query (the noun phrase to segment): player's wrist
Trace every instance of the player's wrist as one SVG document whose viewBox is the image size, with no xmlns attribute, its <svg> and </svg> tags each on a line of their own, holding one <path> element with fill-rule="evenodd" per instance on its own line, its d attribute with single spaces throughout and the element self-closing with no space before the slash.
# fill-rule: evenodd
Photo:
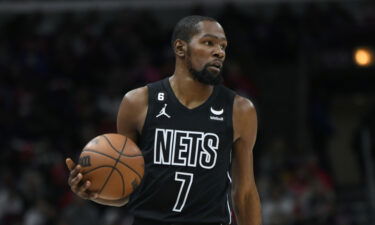
<svg viewBox="0 0 375 225">
<path fill-rule="evenodd" d="M 95 197 L 97 198 L 91 198 L 90 200 L 99 204 L 108 206 L 112 206 L 119 207 L 123 206 L 128 203 L 129 199 L 127 198 L 117 200 L 113 200 L 103 199 L 99 197 Z"/>
</svg>

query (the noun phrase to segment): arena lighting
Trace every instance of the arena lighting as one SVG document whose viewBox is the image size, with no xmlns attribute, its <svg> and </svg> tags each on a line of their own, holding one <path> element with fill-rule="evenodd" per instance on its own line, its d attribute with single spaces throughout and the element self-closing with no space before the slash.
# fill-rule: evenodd
<svg viewBox="0 0 375 225">
<path fill-rule="evenodd" d="M 374 64 L 374 53 L 372 49 L 365 47 L 360 47 L 356 49 L 355 49 L 353 57 L 356 64 L 361 67 L 366 67 L 370 66 Z"/>
</svg>

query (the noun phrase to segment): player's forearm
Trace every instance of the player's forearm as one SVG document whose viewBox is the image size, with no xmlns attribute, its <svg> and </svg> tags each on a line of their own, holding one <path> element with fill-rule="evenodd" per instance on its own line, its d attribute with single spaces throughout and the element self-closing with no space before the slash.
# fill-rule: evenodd
<svg viewBox="0 0 375 225">
<path fill-rule="evenodd" d="M 125 205 L 128 201 L 128 198 L 117 200 L 107 200 L 99 198 L 96 198 L 91 200 L 99 204 L 110 206 L 120 207 Z"/>
<path fill-rule="evenodd" d="M 234 209 L 238 225 L 261 225 L 261 209 L 259 196 L 256 190 L 245 194 L 239 194 L 233 193 Z"/>
</svg>

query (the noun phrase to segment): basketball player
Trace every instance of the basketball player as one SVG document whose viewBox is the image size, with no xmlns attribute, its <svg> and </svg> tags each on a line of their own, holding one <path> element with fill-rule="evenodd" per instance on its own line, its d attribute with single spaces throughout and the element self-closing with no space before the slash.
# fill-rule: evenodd
<svg viewBox="0 0 375 225">
<path fill-rule="evenodd" d="M 247 99 L 238 95 L 221 85 L 221 75 L 227 42 L 224 31 L 220 24 L 212 18 L 197 16 L 190 16 L 182 19 L 176 26 L 172 38 L 172 43 L 176 59 L 175 72 L 168 78 L 131 91 L 125 95 L 119 109 L 117 121 L 118 132 L 134 140 L 143 152 L 145 163 L 145 175 L 141 184 L 131 196 L 129 200 L 110 201 L 98 198 L 96 193 L 90 193 L 86 190 L 90 185 L 89 181 L 83 184 L 80 164 L 76 166 L 71 159 L 67 159 L 67 165 L 71 172 L 68 184 L 78 196 L 106 205 L 121 206 L 127 203 L 127 207 L 134 216 L 134 225 L 221 224 L 231 224 L 229 201 L 231 195 L 238 225 L 261 225 L 260 202 L 253 174 L 253 161 L 252 150 L 256 139 L 257 125 L 256 112 L 252 103 Z M 228 193 L 231 185 L 233 194 Z"/>
</svg>

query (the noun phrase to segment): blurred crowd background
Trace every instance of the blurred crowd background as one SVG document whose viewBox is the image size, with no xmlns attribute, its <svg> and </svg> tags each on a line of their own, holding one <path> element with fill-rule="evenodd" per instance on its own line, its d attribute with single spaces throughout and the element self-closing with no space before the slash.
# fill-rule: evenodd
<svg viewBox="0 0 375 225">
<path fill-rule="evenodd" d="M 183 6 L 174 5 L 158 7 L 156 2 L 138 7 L 124 5 L 109 9 L 98 5 L 96 10 L 47 8 L 22 8 L 23 3 L 37 3 L 33 1 L 18 1 L 14 8 L 1 9 L 8 1 L 0 1 L 0 225 L 129 225 L 126 208 L 107 207 L 75 198 L 67 184 L 68 171 L 65 166 L 65 157 L 77 158 L 84 144 L 99 134 L 116 131 L 115 124 L 117 109 L 124 94 L 130 90 L 171 75 L 174 68 L 174 57 L 170 44 L 171 31 L 178 20 L 186 15 L 195 14 L 213 16 L 224 26 L 229 43 L 224 73 L 225 84 L 253 101 L 259 113 L 259 133 L 254 152 L 256 179 L 262 201 L 264 225 L 374 225 L 375 190 L 373 165 L 375 128 L 375 69 L 372 63 L 375 44 L 375 3 L 368 1 L 323 1 L 266 1 L 219 3 L 212 2 Z"/>
</svg>

